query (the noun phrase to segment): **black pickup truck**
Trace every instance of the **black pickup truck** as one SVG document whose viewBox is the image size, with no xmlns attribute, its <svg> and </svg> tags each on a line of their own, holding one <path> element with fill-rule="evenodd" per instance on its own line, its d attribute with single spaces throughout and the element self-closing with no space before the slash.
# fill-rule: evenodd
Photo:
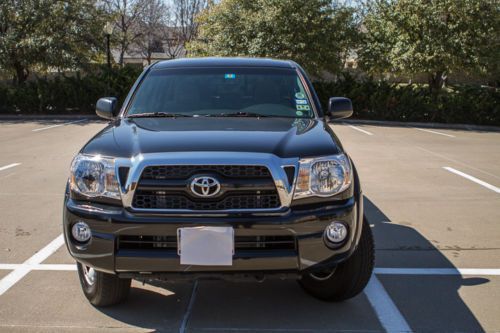
<svg viewBox="0 0 500 333">
<path fill-rule="evenodd" d="M 368 282 L 373 271 L 374 249 L 371 229 L 364 218 L 362 193 L 356 169 L 328 122 L 352 115 L 351 100 L 340 97 L 330 98 L 327 111 L 323 111 L 313 88 L 303 69 L 292 61 L 237 58 L 201 58 L 165 61 L 149 66 L 139 77 L 119 110 L 116 97 L 100 98 L 96 105 L 97 115 L 110 120 L 110 124 L 91 139 L 73 160 L 65 196 L 63 226 L 67 248 L 76 261 L 83 292 L 90 302 L 97 306 L 116 304 L 127 297 L 132 279 L 147 281 L 151 279 L 176 280 L 218 278 L 233 280 L 276 278 L 295 278 L 307 292 L 320 299 L 338 301 L 350 298 L 361 292 Z"/>
</svg>

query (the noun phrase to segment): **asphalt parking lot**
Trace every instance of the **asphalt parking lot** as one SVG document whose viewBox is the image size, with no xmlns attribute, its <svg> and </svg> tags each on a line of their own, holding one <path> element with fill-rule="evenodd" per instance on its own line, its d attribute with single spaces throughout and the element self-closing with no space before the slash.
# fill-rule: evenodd
<svg viewBox="0 0 500 333">
<path fill-rule="evenodd" d="M 51 121 L 0 121 L 0 332 L 107 331 L 130 332 L 260 332 L 411 331 L 467 332 L 500 331 L 500 132 L 494 132 L 341 124 L 332 126 L 356 164 L 362 181 L 365 197 L 365 210 L 375 236 L 377 256 L 375 274 L 364 293 L 345 303 L 326 303 L 309 297 L 292 281 L 266 281 L 262 283 L 236 283 L 212 281 L 171 284 L 167 283 L 143 284 L 134 281 L 128 304 L 100 310 L 91 306 L 81 292 L 73 260 L 69 256 L 60 236 L 63 194 L 71 159 L 83 144 L 105 125 L 94 121 L 63 122 Z"/>
</svg>

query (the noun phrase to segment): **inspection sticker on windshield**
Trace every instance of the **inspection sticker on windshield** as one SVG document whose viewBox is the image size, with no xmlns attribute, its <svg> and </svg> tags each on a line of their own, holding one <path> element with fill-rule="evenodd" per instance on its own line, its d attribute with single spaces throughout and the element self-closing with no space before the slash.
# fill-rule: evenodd
<svg viewBox="0 0 500 333">
<path fill-rule="evenodd" d="M 309 111 L 310 109 L 309 105 L 296 105 L 296 110 L 301 111 Z"/>
<path fill-rule="evenodd" d="M 307 100 L 303 99 L 297 99 L 295 100 L 297 105 L 302 104 L 300 105 L 304 105 L 308 104 Z"/>
<path fill-rule="evenodd" d="M 303 93 L 299 92 L 295 94 L 295 97 L 298 99 L 304 99 L 305 97 L 305 95 Z"/>
<path fill-rule="evenodd" d="M 226 74 L 224 76 L 225 79 L 234 79 L 236 78 L 236 74 L 230 73 Z"/>
</svg>

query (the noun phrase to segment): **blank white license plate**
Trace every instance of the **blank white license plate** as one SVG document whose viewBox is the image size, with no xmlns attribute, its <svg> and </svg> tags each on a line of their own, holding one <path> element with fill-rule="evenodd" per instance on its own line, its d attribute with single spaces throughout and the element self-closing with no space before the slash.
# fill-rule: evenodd
<svg viewBox="0 0 500 333">
<path fill-rule="evenodd" d="M 178 253 L 180 256 L 180 261 L 181 265 L 221 266 L 231 266 L 234 252 L 234 229 L 231 227 L 190 227 L 188 228 L 180 228 L 177 230 L 178 244 Z"/>
</svg>

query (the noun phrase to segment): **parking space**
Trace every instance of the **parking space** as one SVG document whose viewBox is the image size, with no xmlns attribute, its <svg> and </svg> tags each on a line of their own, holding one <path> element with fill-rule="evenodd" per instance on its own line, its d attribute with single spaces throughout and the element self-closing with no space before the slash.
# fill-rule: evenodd
<svg viewBox="0 0 500 333">
<path fill-rule="evenodd" d="M 75 328 L 82 328 L 93 330 L 114 330 L 131 329 L 135 327 L 137 332 L 166 328 L 170 331 L 178 331 L 190 289 L 189 285 L 177 284 L 171 289 L 155 287 L 134 282 L 131 291 L 131 302 L 119 306 L 98 311 L 90 305 L 82 295 L 79 286 L 78 278 L 75 272 L 57 272 L 37 271 L 32 272 L 2 296 L 2 301 L 0 305 L 0 315 L 2 319 L 0 329 L 7 331 L 12 327 L 25 327 L 36 331 L 40 327 L 50 327 L 54 330 L 66 331 Z"/>
<path fill-rule="evenodd" d="M 105 125 L 101 122 L 17 122 L 0 122 L 0 332 L 25 331 L 48 332 L 58 331 L 181 332 L 274 332 L 397 331 L 408 329 L 415 331 L 499 331 L 500 283 L 500 193 L 494 190 L 500 187 L 500 133 L 456 130 L 340 124 L 332 127 L 355 162 L 361 178 L 365 197 L 365 211 L 375 236 L 377 271 L 366 292 L 345 303 L 326 303 L 307 296 L 294 281 L 266 281 L 262 283 L 234 283 L 219 281 L 200 281 L 196 283 L 134 283 L 129 302 L 113 308 L 97 309 L 88 304 L 81 291 L 73 261 L 60 241 L 63 192 L 71 159 L 86 141 Z"/>
<path fill-rule="evenodd" d="M 500 279 L 493 279 L 482 277 L 438 276 L 417 276 L 383 275 L 379 278 L 412 329 L 417 332 L 468 332 L 497 331 L 500 324 L 495 308 L 498 309 L 498 291 Z"/>
<path fill-rule="evenodd" d="M 195 304 L 192 311 L 189 326 L 190 330 L 197 331 L 203 331 L 207 330 L 215 332 L 247 330 L 249 332 L 260 330 L 265 331 L 278 331 L 287 332 L 291 331 L 306 332 L 331 331 L 333 329 L 339 331 L 357 331 L 383 330 L 374 312 L 369 310 L 370 306 L 365 295 L 361 295 L 344 304 L 326 303 L 307 296 L 294 281 L 266 281 L 260 284 L 254 283 L 235 283 L 207 281 L 203 281 L 199 284 Z"/>
<path fill-rule="evenodd" d="M 494 144 L 500 142 L 500 133 L 481 133 L 482 139 L 474 145 L 467 141 L 468 136 L 475 137 L 479 134 L 472 132 L 439 130 L 444 133 L 453 133 L 454 138 L 437 135 L 408 128 L 363 126 L 375 135 L 369 136 L 355 133 L 345 126 L 333 126 L 359 169 L 366 198 L 367 206 L 372 222 L 380 226 L 374 229 L 377 237 L 377 248 L 386 252 L 397 249 L 412 250 L 438 249 L 440 253 L 453 263 L 464 265 L 484 266 L 493 265 L 500 268 L 500 259 L 495 250 L 500 248 L 500 230 L 498 226 L 500 219 L 499 194 L 494 191 L 444 169 L 450 167 L 466 172 L 496 187 L 500 186 L 500 180 L 493 177 L 500 174 L 500 146 Z M 443 152 L 445 145 L 449 146 L 445 157 L 440 156 Z M 472 150 L 476 155 L 474 159 L 470 157 Z M 470 261 L 460 260 L 465 255 Z M 493 175 L 484 174 L 485 170 Z M 482 146 L 489 146 L 488 151 Z M 402 259 L 402 264 L 408 263 Z"/>
<path fill-rule="evenodd" d="M 29 125 L 23 124 L 11 139 L 0 139 L 0 166 L 18 163 L 15 167 L 0 171 L 0 209 L 1 213 L 0 234 L 0 263 L 21 263 L 47 244 L 60 234 L 61 208 L 65 184 L 67 180 L 69 167 L 72 158 L 86 141 L 101 128 L 105 125 L 101 123 L 92 124 L 81 122 L 40 132 L 32 132 L 31 129 L 54 125 L 59 123 L 42 122 Z M 3 132 L 3 124 L 0 124 L 0 132 Z M 9 123 L 5 126 L 13 126 Z"/>
</svg>

